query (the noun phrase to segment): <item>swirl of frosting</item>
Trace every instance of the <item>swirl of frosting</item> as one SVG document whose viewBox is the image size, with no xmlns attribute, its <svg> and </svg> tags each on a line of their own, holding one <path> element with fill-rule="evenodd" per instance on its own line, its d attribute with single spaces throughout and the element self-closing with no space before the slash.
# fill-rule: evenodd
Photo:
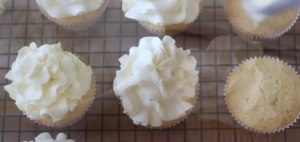
<svg viewBox="0 0 300 142">
<path fill-rule="evenodd" d="M 75 142 L 75 141 L 71 139 L 67 139 L 67 136 L 63 133 L 59 133 L 56 138 L 55 140 L 52 138 L 50 134 L 45 132 L 46 133 L 42 133 L 35 138 L 35 141 L 36 142 Z M 28 141 L 30 142 L 34 142 L 34 141 Z"/>
<path fill-rule="evenodd" d="M 198 71 L 195 70 L 196 66 L 196 59 L 192 56 L 190 56 L 190 50 L 184 50 L 181 48 L 177 48 L 175 44 L 175 40 L 169 36 L 165 36 L 162 41 L 157 37 L 145 37 L 140 40 L 138 47 L 131 47 L 129 55 L 122 56 L 119 60 L 121 69 L 117 71 L 115 80 L 114 81 L 114 90 L 116 95 L 122 100 L 122 104 L 124 108 L 124 113 L 128 114 L 135 124 L 146 126 L 150 124 L 152 126 L 161 126 L 163 122 L 173 120 L 185 115 L 187 110 L 191 109 L 194 105 L 188 102 L 188 100 L 195 96 L 195 88 L 198 81 Z"/>
<path fill-rule="evenodd" d="M 45 10 L 51 17 L 58 18 L 64 18 L 76 16 L 85 14 L 96 10 L 102 5 L 103 1 L 104 0 L 36 0 L 37 4 Z"/>
<path fill-rule="evenodd" d="M 5 78 L 14 81 L 10 84 L 3 87 L 9 93 L 11 98 L 16 101 L 15 103 L 20 110 L 26 113 L 29 118 L 38 120 L 41 119 L 46 119 L 49 115 L 54 122 L 64 119 L 67 115 L 69 111 L 73 111 L 77 105 L 77 101 L 81 99 L 81 97 L 87 93 L 90 88 L 90 84 L 92 76 L 92 69 L 80 60 L 74 55 L 68 52 L 63 51 L 60 43 L 52 45 L 44 45 L 38 48 L 35 43 L 31 43 L 31 44 L 20 49 L 16 60 L 12 65 L 11 70 L 6 74 Z"/>
<path fill-rule="evenodd" d="M 182 24 L 180 23 L 187 24 L 193 22 L 197 17 L 199 13 L 200 9 L 199 7 L 200 3 L 203 0 L 121 0 L 123 1 L 122 8 L 125 13 L 125 17 L 132 19 L 138 20 L 139 21 L 148 22 L 158 26 L 161 26 L 177 24 Z"/>
</svg>

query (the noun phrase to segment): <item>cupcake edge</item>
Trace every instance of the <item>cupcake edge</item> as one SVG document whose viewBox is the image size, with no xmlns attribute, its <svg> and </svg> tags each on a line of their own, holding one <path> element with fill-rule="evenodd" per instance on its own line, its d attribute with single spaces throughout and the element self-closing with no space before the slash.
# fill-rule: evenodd
<svg viewBox="0 0 300 142">
<path fill-rule="evenodd" d="M 96 24 L 100 17 L 103 13 L 108 5 L 110 0 L 104 0 L 103 4 L 95 11 L 99 11 L 96 16 L 92 17 L 92 18 L 81 22 L 75 23 L 68 23 L 62 22 L 51 17 L 42 7 L 38 6 L 40 11 L 41 11 L 44 16 L 51 21 L 57 24 L 65 29 L 72 31 L 80 31 L 85 30 L 91 27 Z M 76 17 L 75 15 L 74 17 Z"/>
<path fill-rule="evenodd" d="M 197 93 L 195 93 L 195 101 L 193 105 L 192 103 L 193 107 L 191 109 L 187 110 L 185 115 L 178 118 L 176 118 L 180 120 L 176 121 L 175 122 L 175 123 L 169 125 L 163 126 L 152 126 L 148 124 L 147 126 L 144 126 L 140 124 L 139 125 L 135 124 L 133 125 L 141 126 L 152 129 L 166 129 L 176 125 L 179 124 L 186 119 L 188 115 L 190 115 L 193 110 L 193 109 L 197 103 L 198 96 L 200 93 L 199 94 L 200 88 L 200 84 L 198 84 L 200 83 L 196 84 L 195 88 L 197 89 Z M 124 109 L 122 103 L 122 99 L 119 98 L 121 97 L 118 97 L 120 106 Z M 125 114 L 131 119 L 129 115 L 129 114 L 122 112 Z M 169 120 L 172 121 L 173 121 L 173 120 Z M 177 119 L 173 119 L 175 120 Z"/>
<path fill-rule="evenodd" d="M 171 35 L 175 35 L 185 31 L 193 22 L 198 19 L 200 14 L 202 13 L 204 0 L 201 0 L 199 4 L 199 10 L 200 8 L 198 15 L 194 20 L 194 21 L 189 23 L 187 24 L 179 24 L 178 29 L 162 30 L 158 29 L 161 28 L 150 23 L 146 22 L 138 21 L 139 24 L 143 27 L 149 32 L 153 34 L 158 36 Z M 151 28 L 151 26 L 156 27 L 157 27 L 159 28 L 154 29 L 156 28 Z M 168 27 L 168 25 L 164 26 L 167 27 Z M 178 24 L 173 24 L 176 25 Z M 150 26 L 148 26 L 149 24 Z"/>
<path fill-rule="evenodd" d="M 298 8 L 298 11 L 296 16 L 292 23 L 285 29 L 282 31 L 278 33 L 271 35 L 265 35 L 261 36 L 255 35 L 250 34 L 241 29 L 239 26 L 234 23 L 228 15 L 226 8 L 226 1 L 224 1 L 223 5 L 226 16 L 236 33 L 237 34 L 244 39 L 250 42 L 259 42 L 266 41 L 275 40 L 279 37 L 283 35 L 285 33 L 289 31 L 294 25 L 297 21 L 300 15 L 300 8 Z"/>
<path fill-rule="evenodd" d="M 225 101 L 225 105 L 226 105 L 229 112 L 236 122 L 242 126 L 244 128 L 248 130 L 253 132 L 265 134 L 267 133 L 269 134 L 277 132 L 283 131 L 291 126 L 298 121 L 296 120 L 299 119 L 300 113 L 300 111 L 294 120 L 289 124 L 288 125 L 283 127 L 276 130 L 270 131 L 264 131 L 256 130 L 247 126 L 237 119 L 234 115 L 229 107 L 228 103 L 226 98 L 227 94 L 228 85 L 229 79 L 233 72 L 240 66 L 244 63 L 249 61 L 258 59 L 263 58 L 276 60 L 280 62 L 285 64 L 286 65 L 294 71 L 298 77 L 299 80 L 300 78 L 300 76 L 296 70 L 295 72 L 295 68 L 291 67 L 291 65 L 289 65 L 285 62 L 276 57 L 264 56 L 258 56 L 260 57 L 256 57 L 248 59 L 247 59 L 241 63 L 237 66 L 234 67 L 227 77 L 226 83 L 225 85 L 224 94 L 222 94 L 226 97 L 224 99 Z"/>
<path fill-rule="evenodd" d="M 92 79 L 94 86 L 94 91 L 93 96 L 89 105 L 84 113 L 78 117 L 77 117 L 73 119 L 72 120 L 72 121 L 64 123 L 56 124 L 51 123 L 47 123 L 43 121 L 38 121 L 40 120 L 33 119 L 27 116 L 26 112 L 24 111 L 22 111 L 23 115 L 26 115 L 26 117 L 30 119 L 32 121 L 41 125 L 44 125 L 50 127 L 57 128 L 61 128 L 70 126 L 78 122 L 86 113 L 91 107 L 92 104 L 95 98 L 96 92 L 97 91 L 96 80 L 95 76 L 92 73 Z M 79 59 L 80 59 L 78 55 L 77 57 L 76 54 L 73 54 Z M 87 65 L 89 65 L 85 63 L 85 62 L 81 60 L 81 61 Z"/>
</svg>

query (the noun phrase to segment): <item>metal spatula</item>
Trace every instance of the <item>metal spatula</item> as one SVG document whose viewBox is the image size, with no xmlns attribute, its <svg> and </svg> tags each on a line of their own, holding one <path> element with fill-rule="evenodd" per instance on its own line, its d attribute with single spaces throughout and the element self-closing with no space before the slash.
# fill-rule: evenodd
<svg viewBox="0 0 300 142">
<path fill-rule="evenodd" d="M 256 9 L 256 11 L 267 15 L 284 11 L 290 9 L 295 9 L 300 7 L 300 0 L 246 0 L 244 1 L 245 3 L 243 4 L 247 4 L 247 5 L 252 7 L 252 8 Z"/>
</svg>

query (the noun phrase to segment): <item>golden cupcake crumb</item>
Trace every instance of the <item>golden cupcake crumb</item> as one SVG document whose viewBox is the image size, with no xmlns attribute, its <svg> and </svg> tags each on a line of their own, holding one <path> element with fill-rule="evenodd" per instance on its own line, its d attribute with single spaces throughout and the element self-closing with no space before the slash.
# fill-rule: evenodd
<svg viewBox="0 0 300 142">
<path fill-rule="evenodd" d="M 300 111 L 300 81 L 296 73 L 289 66 L 282 62 L 274 59 L 266 58 L 259 58 L 257 59 L 249 60 L 238 67 L 231 75 L 228 81 L 227 87 L 226 98 L 229 108 L 234 116 L 245 126 L 257 131 L 268 132 L 277 130 L 285 127 L 292 123 L 298 115 Z"/>
</svg>

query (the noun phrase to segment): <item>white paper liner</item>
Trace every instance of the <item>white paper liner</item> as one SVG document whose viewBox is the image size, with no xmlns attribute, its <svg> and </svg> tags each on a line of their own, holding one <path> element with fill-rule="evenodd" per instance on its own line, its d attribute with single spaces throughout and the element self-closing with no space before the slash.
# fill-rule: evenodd
<svg viewBox="0 0 300 142">
<path fill-rule="evenodd" d="M 94 86 L 94 94 L 90 104 L 87 108 L 85 112 L 81 115 L 78 117 L 73 119 L 72 121 L 64 123 L 56 124 L 41 122 L 40 121 L 35 119 L 31 119 L 30 117 L 26 116 L 28 118 L 32 121 L 41 125 L 44 125 L 50 127 L 61 128 L 70 126 L 78 122 L 85 114 L 90 108 L 95 98 L 96 93 L 97 89 L 96 83 L 96 79 L 94 75 L 92 75 L 93 82 Z M 80 59 L 78 55 L 77 57 L 76 54 L 73 54 L 79 59 Z M 27 115 L 26 112 L 23 112 L 24 115 Z"/>
<path fill-rule="evenodd" d="M 66 23 L 58 21 L 54 19 L 47 14 L 45 12 L 47 11 L 43 12 L 45 11 L 39 6 L 39 8 L 43 15 L 49 19 L 51 21 L 57 24 L 65 29 L 72 31 L 82 31 L 87 29 L 95 25 L 100 18 L 100 17 L 105 10 L 110 0 L 104 0 L 104 3 L 101 5 L 104 5 L 100 12 L 98 13 L 97 14 L 97 15 L 92 18 L 88 20 L 83 21 L 78 23 Z"/>
<path fill-rule="evenodd" d="M 229 107 L 228 103 L 227 102 L 226 96 L 227 94 L 227 90 L 228 86 L 227 85 L 231 75 L 238 67 L 244 63 L 249 61 L 258 59 L 262 58 L 266 58 L 275 60 L 279 61 L 283 63 L 289 67 L 295 72 L 298 77 L 298 79 L 300 79 L 300 75 L 299 77 L 297 70 L 296 72 L 295 69 L 282 60 L 279 60 L 281 59 L 274 57 L 265 56 L 261 57 L 256 57 L 248 59 L 247 59 L 237 66 L 234 67 L 227 78 L 225 86 L 224 93 L 225 98 L 224 98 L 226 106 L 234 120 L 244 128 L 253 132 L 266 134 L 267 132 L 268 134 L 273 133 L 283 131 L 293 125 L 293 123 L 296 123 L 299 118 L 300 114 L 300 111 L 297 116 L 291 123 L 286 126 L 282 128 L 276 129 L 278 130 L 268 131 L 262 131 L 256 130 L 247 126 L 237 119 L 234 115 Z"/>
<path fill-rule="evenodd" d="M 190 116 L 190 114 L 193 110 L 193 109 L 197 103 L 198 96 L 200 93 L 199 94 L 200 89 L 199 87 L 200 85 L 198 84 L 196 85 L 197 89 L 197 93 L 194 95 L 196 95 L 195 102 L 196 103 L 194 103 L 192 108 L 186 111 L 186 115 L 183 116 L 180 120 L 173 124 L 171 124 L 167 126 L 162 127 L 160 126 L 156 127 L 148 125 L 146 126 L 141 125 L 141 124 L 137 126 L 141 126 L 152 129 L 166 129 L 176 125 L 179 124 L 186 119 L 189 114 Z M 122 106 L 120 107 L 124 109 L 122 103 L 122 98 L 121 100 L 119 96 L 118 98 L 119 100 L 119 104 Z M 130 114 L 124 113 L 125 114 L 131 119 L 129 115 Z"/>
<path fill-rule="evenodd" d="M 300 9 L 299 7 L 298 12 L 294 20 L 293 21 L 287 28 L 280 32 L 272 35 L 265 35 L 261 36 L 257 35 L 253 35 L 246 32 L 233 22 L 228 15 L 226 8 L 226 0 L 225 0 L 223 6 L 224 4 L 224 10 L 227 17 L 227 18 L 238 35 L 242 38 L 250 42 L 259 42 L 275 40 L 282 35 L 290 30 L 294 25 L 297 21 L 300 15 Z"/>
</svg>

